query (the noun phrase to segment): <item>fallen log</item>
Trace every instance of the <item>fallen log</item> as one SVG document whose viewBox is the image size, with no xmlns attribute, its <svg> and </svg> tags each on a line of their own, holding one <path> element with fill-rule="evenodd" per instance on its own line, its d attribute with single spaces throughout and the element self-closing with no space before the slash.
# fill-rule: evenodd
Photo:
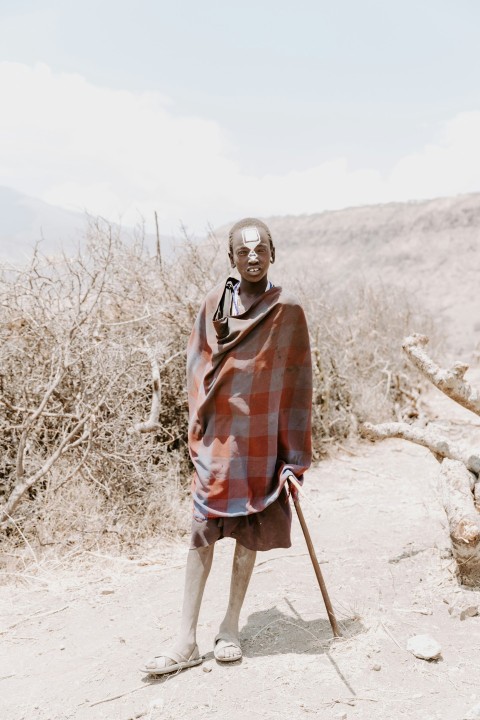
<svg viewBox="0 0 480 720">
<path fill-rule="evenodd" d="M 462 462 L 446 458 L 442 463 L 439 474 L 441 483 L 442 499 L 449 525 L 449 530 L 453 554 L 457 564 L 459 578 L 462 584 L 472 587 L 478 587 L 480 583 L 480 516 L 475 507 L 472 489 L 476 479 L 466 468 Z"/>
<path fill-rule="evenodd" d="M 467 470 L 478 475 L 480 471 L 480 451 L 474 451 L 463 445 L 452 441 L 428 430 L 399 422 L 390 422 L 379 424 L 364 423 L 360 429 L 362 436 L 374 440 L 380 440 L 388 438 L 401 438 L 426 447 L 433 453 L 436 458 L 442 460 L 446 458 L 463 463 Z M 471 490 L 473 490 L 474 481 L 472 481 Z"/>
<path fill-rule="evenodd" d="M 453 555 L 457 565 L 457 574 L 462 584 L 472 587 L 480 587 L 480 469 L 480 448 L 472 448 L 439 435 L 436 431 L 413 426 L 404 422 L 390 422 L 375 425 L 367 422 L 359 430 L 364 437 L 374 440 L 389 438 L 401 438 L 428 448 L 440 463 L 439 478 L 443 504 L 447 516 Z M 429 343 L 426 336 L 414 334 L 404 339 L 403 348 L 414 365 L 441 391 L 459 404 L 480 416 L 480 393 L 463 378 L 469 366 L 458 361 L 449 369 L 441 368 L 429 357 L 424 348 Z"/>
</svg>

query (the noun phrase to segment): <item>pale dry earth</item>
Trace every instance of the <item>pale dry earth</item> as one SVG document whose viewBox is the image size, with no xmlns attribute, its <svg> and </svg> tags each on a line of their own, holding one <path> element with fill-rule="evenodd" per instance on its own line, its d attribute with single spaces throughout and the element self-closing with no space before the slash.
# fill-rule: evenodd
<svg viewBox="0 0 480 720">
<path fill-rule="evenodd" d="M 480 699 L 480 616 L 463 620 L 448 612 L 466 599 L 473 604 L 480 602 L 480 592 L 461 590 L 455 579 L 445 519 L 436 488 L 437 463 L 427 450 L 396 439 L 377 444 L 355 443 L 309 472 L 307 486 L 313 505 L 302 501 L 327 584 L 345 637 L 334 642 L 298 523 L 294 521 L 293 548 L 259 554 L 242 617 L 243 662 L 222 666 L 212 659 L 212 643 L 225 607 L 233 543 L 219 542 L 200 617 L 199 646 L 207 658 L 204 665 L 153 681 L 138 670 L 144 661 L 171 642 L 179 619 L 186 541 L 166 547 L 160 544 L 137 556 L 112 558 L 84 553 L 81 548 L 55 566 L 52 559 L 26 559 L 25 572 L 12 576 L 0 590 L 1 609 L 0 688 L 0 718 L 7 720 L 124 720 L 141 717 L 153 720 L 216 718 L 307 718 L 359 720 L 395 719 L 460 720 Z M 480 445 L 480 420 L 433 390 L 428 397 L 428 410 L 442 430 Z M 430 633 L 442 646 L 442 659 L 434 663 L 417 659 L 405 649 L 409 636 Z"/>
</svg>

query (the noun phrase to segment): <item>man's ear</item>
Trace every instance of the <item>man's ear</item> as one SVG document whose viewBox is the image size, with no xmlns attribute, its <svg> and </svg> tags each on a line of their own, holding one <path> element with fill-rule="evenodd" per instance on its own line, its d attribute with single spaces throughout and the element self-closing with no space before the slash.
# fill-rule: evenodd
<svg viewBox="0 0 480 720">
<path fill-rule="evenodd" d="M 271 263 L 273 264 L 275 261 L 275 247 L 272 247 L 271 251 L 271 255 L 270 262 Z"/>
<path fill-rule="evenodd" d="M 236 266 L 234 260 L 233 255 L 230 251 L 228 254 L 228 256 L 231 264 L 231 268 L 234 269 Z"/>
</svg>

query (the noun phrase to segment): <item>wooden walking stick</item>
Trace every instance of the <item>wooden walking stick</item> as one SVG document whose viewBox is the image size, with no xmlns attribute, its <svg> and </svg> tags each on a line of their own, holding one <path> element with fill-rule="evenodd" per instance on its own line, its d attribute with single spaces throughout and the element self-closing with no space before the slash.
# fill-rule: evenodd
<svg viewBox="0 0 480 720">
<path fill-rule="evenodd" d="M 309 531 L 296 493 L 292 493 L 292 497 L 295 508 L 306 542 L 310 557 L 325 605 L 327 613 L 332 629 L 334 637 L 341 637 L 337 622 L 320 567 L 316 555 Z M 298 492 L 303 494 L 301 485 L 297 481 L 296 477 L 290 474 L 288 480 Z"/>
</svg>

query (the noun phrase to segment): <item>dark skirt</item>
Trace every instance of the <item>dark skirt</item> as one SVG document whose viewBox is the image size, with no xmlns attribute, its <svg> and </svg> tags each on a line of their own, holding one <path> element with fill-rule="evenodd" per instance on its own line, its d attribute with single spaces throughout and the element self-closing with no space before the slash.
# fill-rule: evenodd
<svg viewBox="0 0 480 720">
<path fill-rule="evenodd" d="M 246 548 L 255 551 L 266 551 L 275 548 L 287 548 L 291 547 L 290 533 L 291 529 L 291 507 L 285 488 L 283 488 L 278 499 L 262 511 L 244 516 L 208 518 L 200 520 L 194 516 L 192 520 L 192 532 L 190 550 L 208 546 L 225 537 L 233 538 Z"/>
</svg>

